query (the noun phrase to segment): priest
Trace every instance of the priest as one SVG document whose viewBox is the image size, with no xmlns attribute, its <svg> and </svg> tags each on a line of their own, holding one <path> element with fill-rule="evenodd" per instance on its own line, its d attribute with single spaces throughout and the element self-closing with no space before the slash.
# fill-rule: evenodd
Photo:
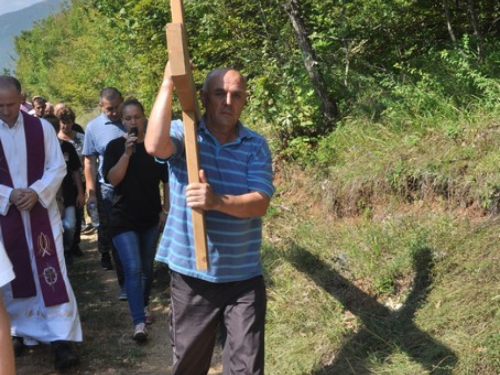
<svg viewBox="0 0 500 375">
<path fill-rule="evenodd" d="M 74 351 L 72 343 L 82 341 L 81 326 L 74 294 L 67 275 L 64 257 L 61 220 L 56 201 L 56 194 L 66 173 L 66 165 L 54 129 L 47 121 L 31 116 L 20 110 L 22 99 L 21 84 L 16 78 L 1 74 L 0 79 L 0 239 L 13 266 L 16 278 L 2 288 L 6 308 L 11 320 L 11 330 L 15 355 L 20 355 L 25 345 L 50 344 L 55 358 L 55 366 L 58 370 L 79 364 L 79 357 Z"/>
</svg>

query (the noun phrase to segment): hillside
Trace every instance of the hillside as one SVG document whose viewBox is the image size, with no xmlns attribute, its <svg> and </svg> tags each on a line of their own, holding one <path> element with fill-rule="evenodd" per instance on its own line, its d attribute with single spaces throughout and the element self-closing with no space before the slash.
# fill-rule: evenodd
<svg viewBox="0 0 500 375">
<path fill-rule="evenodd" d="M 323 154 L 323 163 L 301 168 L 295 164 L 277 163 L 277 192 L 265 223 L 266 242 L 264 256 L 269 288 L 269 305 L 267 336 L 267 367 L 273 375 L 387 374 L 500 375 L 499 347 L 500 341 L 500 254 L 498 213 L 500 170 L 498 111 L 477 110 L 446 118 L 435 113 L 419 120 L 427 124 L 400 132 L 398 121 L 376 124 L 355 119 L 349 121 L 325 142 L 325 147 L 315 151 Z"/>
<path fill-rule="evenodd" d="M 5 69 L 14 70 L 14 62 L 17 56 L 14 50 L 14 37 L 20 35 L 21 31 L 31 29 L 34 23 L 44 18 L 53 13 L 57 12 L 59 3 L 62 3 L 62 0 L 46 0 L 21 10 L 4 14 L 0 16 L 0 51 L 3 51 L 0 55 L 0 73 Z"/>
</svg>

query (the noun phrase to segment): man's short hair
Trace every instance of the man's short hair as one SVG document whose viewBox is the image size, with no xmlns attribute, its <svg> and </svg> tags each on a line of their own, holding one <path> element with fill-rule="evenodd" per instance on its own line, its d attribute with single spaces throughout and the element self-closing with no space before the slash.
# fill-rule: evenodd
<svg viewBox="0 0 500 375">
<path fill-rule="evenodd" d="M 33 104 L 36 104 L 34 103 L 41 105 L 45 106 L 45 105 L 47 101 L 43 97 L 37 96 L 33 98 Z"/>
<path fill-rule="evenodd" d="M 3 88 L 14 87 L 19 94 L 22 92 L 21 85 L 20 81 L 14 77 L 6 75 L 0 75 L 0 88 Z"/>
<path fill-rule="evenodd" d="M 111 101 L 116 99 L 118 98 L 123 99 L 121 92 L 117 89 L 113 87 L 107 87 L 103 89 L 102 89 L 99 95 L 99 102 L 100 102 L 104 99 Z"/>
</svg>

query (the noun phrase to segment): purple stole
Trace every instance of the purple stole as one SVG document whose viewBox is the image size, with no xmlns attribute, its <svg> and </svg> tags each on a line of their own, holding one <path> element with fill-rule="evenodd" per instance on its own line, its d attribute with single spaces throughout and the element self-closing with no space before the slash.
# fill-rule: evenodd
<svg viewBox="0 0 500 375">
<path fill-rule="evenodd" d="M 44 302 L 47 307 L 69 302 L 66 286 L 59 265 L 56 248 L 48 211 L 38 201 L 30 211 L 31 234 L 32 238 L 35 263 Z M 11 261 L 16 277 L 11 283 L 13 298 L 28 298 L 36 295 L 36 289 L 34 276 L 32 270 L 30 255 L 21 214 L 13 203 L 5 216 L 0 215 L 0 226 L 6 251 Z M 21 111 L 23 116 L 26 141 L 28 187 L 43 176 L 45 164 L 45 153 L 43 128 L 40 120 Z M 13 183 L 2 145 L 0 140 L 0 183 L 13 188 Z"/>
</svg>

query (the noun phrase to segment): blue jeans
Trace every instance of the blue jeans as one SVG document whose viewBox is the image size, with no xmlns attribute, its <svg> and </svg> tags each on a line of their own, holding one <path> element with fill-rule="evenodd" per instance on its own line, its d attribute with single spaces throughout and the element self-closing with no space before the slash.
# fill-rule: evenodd
<svg viewBox="0 0 500 375">
<path fill-rule="evenodd" d="M 62 220 L 64 230 L 63 237 L 63 243 L 65 252 L 70 252 L 72 248 L 74 240 L 77 219 L 76 218 L 76 206 L 69 206 L 65 208 L 64 218 Z"/>
<path fill-rule="evenodd" d="M 121 288 L 123 288 L 124 282 L 124 273 L 121 261 L 113 242 L 111 241 L 108 228 L 110 221 L 114 191 L 113 187 L 105 184 L 99 183 L 96 193 L 98 204 L 98 211 L 100 224 L 98 228 L 98 249 L 101 254 L 109 254 L 110 250 L 113 257 L 118 282 Z"/>
<path fill-rule="evenodd" d="M 159 235 L 158 225 L 141 230 L 125 232 L 113 237 L 113 242 L 123 265 L 125 280 L 125 288 L 127 293 L 128 301 L 134 325 L 145 322 L 145 317 L 144 308 L 149 304 L 149 300 L 153 279 L 153 266 Z"/>
</svg>

